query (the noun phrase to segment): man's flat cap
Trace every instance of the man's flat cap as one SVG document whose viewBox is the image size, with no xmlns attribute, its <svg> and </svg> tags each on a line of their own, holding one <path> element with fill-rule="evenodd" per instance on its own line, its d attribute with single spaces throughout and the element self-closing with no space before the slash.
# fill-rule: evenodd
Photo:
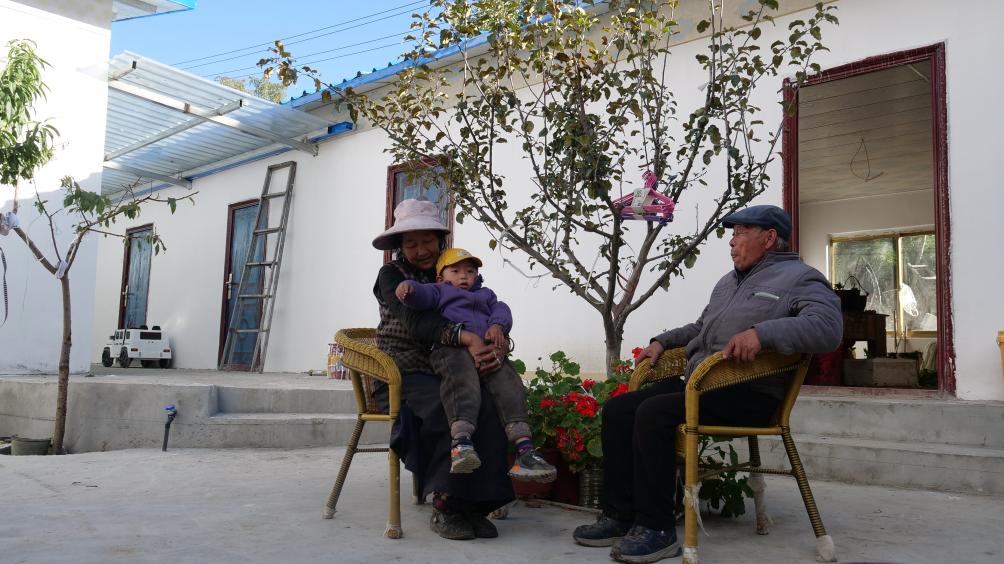
<svg viewBox="0 0 1004 564">
<path fill-rule="evenodd" d="M 755 205 L 741 210 L 727 216 L 722 221 L 722 225 L 727 228 L 731 228 L 737 225 L 749 225 L 775 229 L 779 237 L 790 242 L 791 228 L 791 219 L 788 213 L 781 208 L 773 205 Z"/>
</svg>

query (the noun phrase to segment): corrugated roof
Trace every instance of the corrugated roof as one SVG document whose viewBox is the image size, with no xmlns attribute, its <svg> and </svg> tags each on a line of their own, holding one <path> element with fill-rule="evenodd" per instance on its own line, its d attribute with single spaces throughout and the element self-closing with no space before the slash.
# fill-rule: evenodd
<svg viewBox="0 0 1004 564">
<path fill-rule="evenodd" d="M 144 0 L 140 2 L 133 0 L 113 0 L 113 21 L 120 21 L 153 16 L 185 10 L 193 10 L 196 5 L 196 0 Z"/>
<path fill-rule="evenodd" d="M 169 177 L 183 183 L 187 176 L 207 166 L 240 155 L 269 147 L 286 145 L 316 153 L 316 146 L 307 141 L 307 135 L 325 134 L 331 123 L 315 116 L 253 96 L 141 56 L 126 52 L 113 58 L 109 66 L 109 89 L 102 193 L 107 194 L 120 191 L 131 185 L 141 188 L 159 176 Z M 137 175 L 122 169 L 151 173 L 138 183 Z"/>
</svg>

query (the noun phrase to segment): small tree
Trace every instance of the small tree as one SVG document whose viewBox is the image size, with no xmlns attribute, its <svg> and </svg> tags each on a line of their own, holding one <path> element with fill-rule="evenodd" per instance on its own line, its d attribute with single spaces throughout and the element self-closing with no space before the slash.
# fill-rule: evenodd
<svg viewBox="0 0 1004 564">
<path fill-rule="evenodd" d="M 631 313 L 694 265 L 701 247 L 713 233 L 722 238 L 721 219 L 765 191 L 770 179 L 766 173 L 782 130 L 766 127 L 753 100 L 758 84 L 787 70 L 795 86 L 819 66 L 809 61 L 815 52 L 826 49 L 821 42 L 822 25 L 837 22 L 832 6 L 818 5 L 810 18 L 791 21 L 787 38 L 763 46 L 764 26 L 773 26 L 777 0 L 760 0 L 739 28 L 725 25 L 722 0 L 709 0 L 709 17 L 696 25 L 698 34 L 708 32 L 707 50 L 696 58 L 707 79 L 702 103 L 687 114 L 679 114 L 673 88 L 697 88 L 699 84 L 679 84 L 668 72 L 669 45 L 680 31 L 675 0 L 610 0 L 602 4 L 587 0 L 431 0 L 431 9 L 417 16 L 412 26 L 416 46 L 403 57 L 412 63 L 397 74 L 387 89 L 373 96 L 338 89 L 354 120 L 364 119 L 387 133 L 395 160 L 430 163 L 444 174 L 459 210 L 456 221 L 471 217 L 483 224 L 493 236 L 490 246 L 525 253 L 532 268 L 539 266 L 595 309 L 603 320 L 608 370 L 619 360 L 624 327 Z M 697 228 L 687 233 L 667 233 L 663 223 L 624 221 L 614 201 L 640 187 L 643 170 L 653 172 L 663 194 L 678 202 L 703 185 L 714 191 L 715 205 L 700 210 Z M 510 172 L 532 181 L 530 194 L 510 192 L 497 158 L 502 143 L 518 142 L 527 168 Z M 295 81 L 299 73 L 317 74 L 300 66 L 278 41 L 271 57 L 259 63 L 285 81 Z M 429 52 L 456 47 L 461 61 L 451 65 L 432 64 Z"/>
<path fill-rule="evenodd" d="M 121 236 L 104 230 L 121 217 L 132 219 L 139 216 L 142 204 L 153 201 L 167 205 L 173 214 L 179 198 L 159 198 L 149 194 L 138 198 L 130 188 L 114 199 L 84 190 L 70 177 L 63 177 L 61 184 L 64 194 L 61 207 L 53 210 L 38 192 L 34 189 L 34 206 L 40 215 L 47 218 L 53 253 L 47 256 L 17 222 L 19 184 L 34 179 L 35 172 L 52 158 L 54 141 L 58 133 L 52 125 L 34 120 L 34 104 L 46 95 L 47 88 L 42 79 L 42 71 L 49 65 L 35 53 L 33 43 L 24 39 L 8 42 L 7 64 L 0 76 L 0 157 L 0 184 L 14 187 L 13 211 L 5 219 L 43 267 L 60 282 L 63 311 L 62 338 L 58 364 L 58 393 L 53 438 L 53 451 L 62 453 L 66 416 L 71 342 L 71 299 L 69 275 L 84 237 L 93 232 L 106 235 Z M 65 249 L 61 249 L 57 239 L 57 217 L 61 214 L 73 219 L 73 237 Z M 150 241 L 156 253 L 166 248 L 158 235 L 150 235 Z M 181 199 L 192 200 L 194 193 Z"/>
<path fill-rule="evenodd" d="M 223 76 L 219 76 L 214 80 L 223 85 L 279 104 L 286 96 L 286 86 L 280 83 L 274 82 L 265 78 L 252 76 L 244 79 Z"/>
</svg>

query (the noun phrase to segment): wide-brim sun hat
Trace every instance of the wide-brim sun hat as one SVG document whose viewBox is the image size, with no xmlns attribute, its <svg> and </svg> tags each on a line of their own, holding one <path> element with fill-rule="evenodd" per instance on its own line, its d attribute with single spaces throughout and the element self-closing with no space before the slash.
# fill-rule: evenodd
<svg viewBox="0 0 1004 564">
<path fill-rule="evenodd" d="M 394 211 L 394 224 L 374 239 L 371 245 L 379 250 L 394 250 L 400 246 L 400 237 L 403 233 L 418 231 L 432 231 L 446 233 L 451 231 L 441 222 L 439 209 L 433 202 L 425 200 L 407 199 L 399 203 Z"/>
</svg>

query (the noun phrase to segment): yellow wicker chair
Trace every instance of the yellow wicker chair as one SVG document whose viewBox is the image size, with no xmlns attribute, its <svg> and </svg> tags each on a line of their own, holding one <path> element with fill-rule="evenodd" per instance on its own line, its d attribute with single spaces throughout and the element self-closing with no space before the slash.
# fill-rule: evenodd
<svg viewBox="0 0 1004 564">
<path fill-rule="evenodd" d="M 336 333 L 335 342 L 344 348 L 343 361 L 350 375 L 357 405 L 358 416 L 339 471 L 323 513 L 323 518 L 330 519 L 335 515 L 337 502 L 354 455 L 358 452 L 388 452 L 389 480 L 388 520 L 385 536 L 392 539 L 402 538 L 400 503 L 400 470 L 398 455 L 391 448 L 359 448 L 358 444 L 366 422 L 386 422 L 389 429 L 398 414 L 401 403 L 401 377 L 397 367 L 391 358 L 376 347 L 376 330 L 371 328 L 342 329 Z M 375 380 L 385 383 L 388 389 L 388 409 L 383 411 L 374 399 L 373 386 Z"/>
<path fill-rule="evenodd" d="M 784 355 L 772 352 L 764 352 L 748 363 L 722 359 L 721 353 L 716 353 L 702 362 L 690 377 L 685 390 L 686 423 L 678 427 L 676 444 L 677 454 L 683 461 L 684 474 L 685 526 L 683 563 L 697 564 L 699 560 L 697 551 L 700 520 L 697 493 L 701 480 L 723 473 L 736 470 L 749 472 L 756 508 L 756 529 L 758 534 L 768 534 L 768 520 L 765 509 L 763 473 L 792 475 L 796 480 L 816 537 L 817 561 L 835 562 L 835 550 L 831 537 L 826 533 L 795 445 L 789 424 L 789 418 L 807 370 L 811 355 Z M 768 427 L 736 427 L 699 425 L 699 399 L 701 394 L 743 383 L 782 374 L 790 374 L 785 395 L 776 415 Z M 698 447 L 700 435 L 747 437 L 749 446 L 749 460 L 725 467 L 699 467 Z M 647 359 L 639 364 L 632 376 L 629 387 L 632 391 L 655 381 L 684 375 L 686 365 L 686 356 L 684 347 L 664 351 L 654 368 Z M 762 435 L 777 435 L 781 437 L 791 468 L 787 470 L 762 468 L 757 437 Z"/>
</svg>

